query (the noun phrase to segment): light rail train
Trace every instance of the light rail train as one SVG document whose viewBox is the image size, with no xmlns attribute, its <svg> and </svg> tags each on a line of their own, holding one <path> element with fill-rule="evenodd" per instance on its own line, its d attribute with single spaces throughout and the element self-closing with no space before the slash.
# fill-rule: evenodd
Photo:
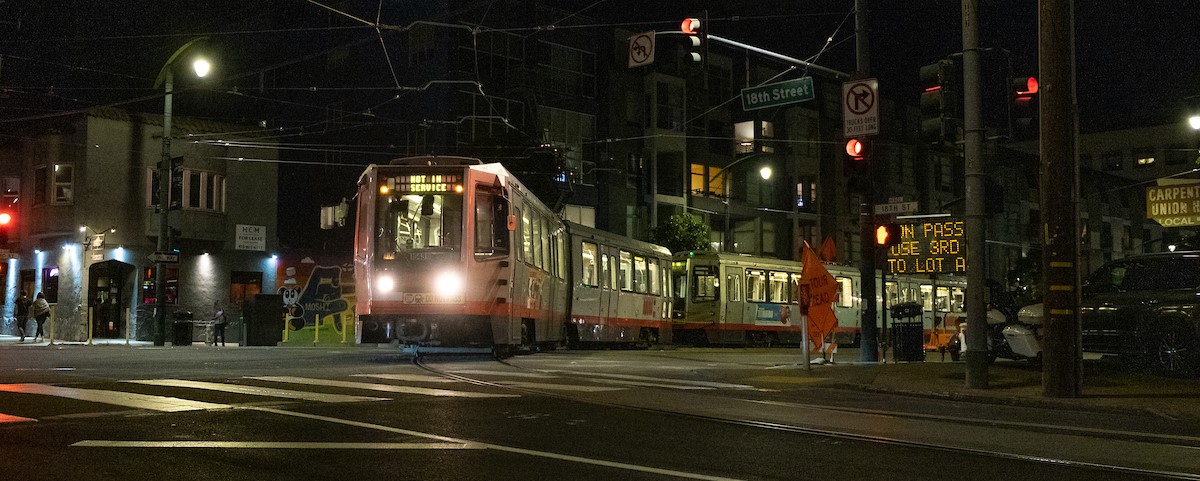
<svg viewBox="0 0 1200 481">
<path fill-rule="evenodd" d="M 802 265 L 797 262 L 715 252 L 677 253 L 673 258 L 666 248 L 562 220 L 501 165 L 463 157 L 429 156 L 393 160 L 390 164 L 369 166 L 359 178 L 354 254 L 358 343 L 394 343 L 425 348 L 468 348 L 493 350 L 500 355 L 559 347 L 648 346 L 657 343 L 753 345 L 800 344 L 800 324 L 792 315 L 795 305 L 792 296 Z M 952 280 L 935 286 L 929 280 L 903 277 L 887 281 L 889 304 L 916 301 L 927 305 L 924 324 L 933 340 L 942 325 L 946 341 L 954 334 L 943 318 L 962 311 L 963 283 Z M 857 269 L 827 264 L 838 283 L 840 297 L 835 306 L 842 343 L 856 339 L 860 307 Z"/>
</svg>

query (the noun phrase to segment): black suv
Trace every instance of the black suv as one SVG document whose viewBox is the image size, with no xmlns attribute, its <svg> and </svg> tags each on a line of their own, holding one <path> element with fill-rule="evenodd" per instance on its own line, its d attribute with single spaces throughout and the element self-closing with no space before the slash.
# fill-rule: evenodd
<svg viewBox="0 0 1200 481">
<path fill-rule="evenodd" d="M 1133 256 L 1110 262 L 1088 276 L 1083 286 L 1081 311 L 1083 351 L 1118 354 L 1125 358 L 1146 363 L 1152 368 L 1171 375 L 1194 374 L 1200 366 L 1200 291 L 1200 252 L 1178 252 Z"/>
</svg>

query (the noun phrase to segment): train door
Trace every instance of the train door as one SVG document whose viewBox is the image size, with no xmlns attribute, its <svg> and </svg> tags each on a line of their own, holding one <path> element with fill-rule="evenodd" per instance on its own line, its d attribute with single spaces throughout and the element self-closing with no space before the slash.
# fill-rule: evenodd
<svg viewBox="0 0 1200 481">
<path fill-rule="evenodd" d="M 617 279 L 617 272 L 615 252 L 611 247 L 601 245 L 601 251 L 603 252 L 602 267 L 603 272 L 602 276 L 603 288 L 600 313 L 604 325 L 609 325 L 616 320 L 618 310 L 619 290 Z"/>
<path fill-rule="evenodd" d="M 575 247 L 579 255 L 573 261 L 578 267 L 575 275 L 571 309 L 574 320 L 573 327 L 576 331 L 569 334 L 573 341 L 578 341 L 583 333 L 578 331 L 582 325 L 588 325 L 596 323 L 604 315 L 601 306 L 606 302 L 603 286 L 607 284 L 604 280 L 601 267 L 603 256 L 600 250 L 600 246 L 595 243 L 581 240 Z"/>
</svg>

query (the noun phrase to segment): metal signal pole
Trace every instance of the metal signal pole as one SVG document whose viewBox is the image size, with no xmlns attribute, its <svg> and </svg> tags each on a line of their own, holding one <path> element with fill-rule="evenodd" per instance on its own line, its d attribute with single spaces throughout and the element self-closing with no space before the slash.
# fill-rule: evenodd
<svg viewBox="0 0 1200 481">
<path fill-rule="evenodd" d="M 868 148 L 866 163 L 866 190 L 861 208 L 860 217 L 861 228 L 860 291 L 863 307 L 861 314 L 861 339 L 860 360 L 866 362 L 877 362 L 879 358 L 878 347 L 877 300 L 875 280 L 875 252 L 872 227 L 876 179 L 871 175 L 873 150 Z M 870 70 L 867 0 L 855 0 L 856 44 L 856 77 L 867 77 Z"/>
</svg>

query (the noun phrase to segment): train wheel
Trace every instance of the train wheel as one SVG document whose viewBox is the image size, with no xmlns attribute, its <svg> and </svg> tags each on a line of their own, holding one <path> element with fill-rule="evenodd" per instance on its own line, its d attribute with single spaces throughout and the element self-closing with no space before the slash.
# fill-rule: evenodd
<svg viewBox="0 0 1200 481">
<path fill-rule="evenodd" d="M 639 333 L 639 340 L 635 344 L 635 348 L 644 350 L 648 349 L 652 346 L 654 342 L 653 335 L 650 330 L 646 328 L 642 328 Z"/>
</svg>

